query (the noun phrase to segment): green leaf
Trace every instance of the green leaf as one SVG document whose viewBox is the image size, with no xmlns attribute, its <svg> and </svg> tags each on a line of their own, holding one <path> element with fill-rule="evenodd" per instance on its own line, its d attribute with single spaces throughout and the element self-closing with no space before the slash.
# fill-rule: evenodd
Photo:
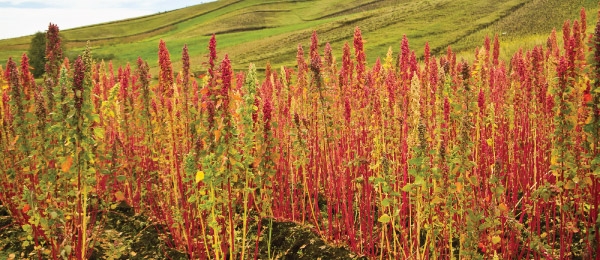
<svg viewBox="0 0 600 260">
<path fill-rule="evenodd" d="M 422 165 L 423 161 L 423 158 L 419 157 L 415 158 L 408 160 L 408 163 L 411 165 L 419 166 Z"/>
<path fill-rule="evenodd" d="M 418 173 L 416 169 L 409 169 L 408 171 L 409 175 L 413 176 L 417 176 Z"/>
<path fill-rule="evenodd" d="M 95 176 L 93 176 L 86 179 L 86 184 L 90 185 L 94 185 L 96 184 L 96 180 Z"/>
<path fill-rule="evenodd" d="M 89 120 L 94 122 L 99 123 L 100 121 L 100 116 L 97 114 L 90 114 L 88 117 Z"/>
<path fill-rule="evenodd" d="M 378 222 L 382 223 L 386 223 L 390 222 L 391 218 L 388 214 L 384 214 L 378 218 Z"/>
<path fill-rule="evenodd" d="M 379 184 L 384 183 L 386 182 L 384 178 L 382 177 L 370 177 L 369 180 L 371 182 L 375 185 Z"/>
<path fill-rule="evenodd" d="M 105 131 L 104 128 L 100 127 L 94 127 L 93 132 L 94 132 L 94 136 L 98 139 L 104 139 L 105 135 Z"/>
<path fill-rule="evenodd" d="M 384 184 L 382 187 L 382 192 L 386 193 L 390 193 L 392 191 L 389 185 Z"/>
<path fill-rule="evenodd" d="M 72 247 L 70 245 L 66 245 L 64 248 L 66 255 L 70 255 L 72 250 Z"/>
<path fill-rule="evenodd" d="M 381 204 L 384 208 L 385 207 L 389 206 L 391 203 L 392 202 L 391 199 L 387 198 L 383 200 L 382 199 Z"/>
<path fill-rule="evenodd" d="M 116 177 L 119 182 L 122 182 L 126 180 L 126 176 L 124 175 L 119 175 Z"/>
<path fill-rule="evenodd" d="M 425 183 L 425 181 L 423 177 L 419 176 L 415 176 L 415 179 L 414 184 L 417 185 L 424 185 Z"/>
</svg>

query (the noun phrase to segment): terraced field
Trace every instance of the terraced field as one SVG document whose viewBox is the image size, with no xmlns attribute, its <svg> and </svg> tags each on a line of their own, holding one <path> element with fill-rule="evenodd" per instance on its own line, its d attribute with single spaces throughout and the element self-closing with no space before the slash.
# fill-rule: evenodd
<svg viewBox="0 0 600 260">
<path fill-rule="evenodd" d="M 269 61 L 274 66 L 286 65 L 292 67 L 298 42 L 308 47 L 311 30 L 316 30 L 324 43 L 331 42 L 335 56 L 340 57 L 343 44 L 352 39 L 354 27 L 360 26 L 367 42 L 367 57 L 384 56 L 390 46 L 396 53 L 403 35 L 407 35 L 411 44 L 421 56 L 424 44 L 428 40 L 433 54 L 444 52 L 448 44 L 457 52 L 466 51 L 471 52 L 485 35 L 499 34 L 504 53 L 512 53 L 520 46 L 531 46 L 545 42 L 546 36 L 554 28 L 561 28 L 564 20 L 576 18 L 581 7 L 591 10 L 597 9 L 597 2 L 589 0 L 568 1 L 552 0 L 513 0 L 491 1 L 465 0 L 408 0 L 352 1 L 325 0 L 315 1 L 269 0 L 222 0 L 143 17 L 94 25 L 62 31 L 67 49 L 67 55 L 72 59 L 82 51 L 85 44 L 89 41 L 97 58 L 110 57 L 116 66 L 132 62 L 139 56 L 150 61 L 151 70 L 155 72 L 159 39 L 163 39 L 168 43 L 175 65 L 180 57 L 183 44 L 188 44 L 191 57 L 192 71 L 203 71 L 208 40 L 212 33 L 216 34 L 219 43 L 218 50 L 222 53 L 228 53 L 234 62 L 233 69 L 245 69 L 249 62 L 256 63 L 260 70 Z M 0 63 L 4 64 L 9 56 L 17 57 L 28 50 L 32 35 L 13 39 L 0 40 Z"/>
</svg>

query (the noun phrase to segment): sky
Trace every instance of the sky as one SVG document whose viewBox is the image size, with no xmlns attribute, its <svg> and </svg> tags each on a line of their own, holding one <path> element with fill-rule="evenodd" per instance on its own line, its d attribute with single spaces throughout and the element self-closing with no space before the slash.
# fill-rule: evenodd
<svg viewBox="0 0 600 260">
<path fill-rule="evenodd" d="M 211 1 L 209 0 L 100 0 L 0 0 L 0 39 L 31 35 L 39 31 L 43 32 L 47 30 L 49 23 L 57 24 L 61 30 L 99 23 L 112 21 L 157 13 L 158 12 L 168 11 Z"/>
</svg>

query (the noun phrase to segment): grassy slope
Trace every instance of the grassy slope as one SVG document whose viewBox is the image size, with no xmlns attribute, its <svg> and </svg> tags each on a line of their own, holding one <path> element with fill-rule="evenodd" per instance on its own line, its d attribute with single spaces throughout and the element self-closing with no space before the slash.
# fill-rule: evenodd
<svg viewBox="0 0 600 260">
<path fill-rule="evenodd" d="M 365 40 L 369 61 L 373 62 L 376 57 L 385 55 L 390 46 L 397 53 L 401 37 L 406 34 L 412 47 L 420 52 L 427 40 L 434 52 L 443 52 L 449 44 L 456 51 L 472 52 L 475 46 L 482 45 L 484 35 L 500 34 L 504 53 L 511 53 L 521 46 L 527 47 L 543 43 L 552 28 L 561 28 L 564 20 L 577 18 L 581 7 L 588 9 L 588 27 L 591 31 L 596 20 L 597 2 L 589 0 L 369 0 L 306 0 L 302 1 L 280 0 L 223 0 L 159 14 L 61 31 L 66 41 L 69 57 L 78 54 L 89 40 L 96 57 L 114 57 L 115 66 L 133 63 L 139 55 L 156 70 L 158 40 L 163 38 L 169 47 L 172 59 L 177 70 L 183 45 L 187 43 L 192 57 L 192 71 L 202 71 L 210 35 L 216 33 L 220 58 L 226 52 L 234 62 L 234 68 L 243 69 L 252 61 L 262 68 L 268 60 L 275 66 L 285 65 L 294 66 L 297 45 L 302 43 L 307 53 L 312 30 L 318 31 L 320 43 L 330 42 L 339 61 L 344 42 L 352 43 L 354 27 L 360 26 Z M 0 41 L 0 63 L 4 64 L 9 56 L 17 57 L 27 51 L 31 36 Z"/>
</svg>

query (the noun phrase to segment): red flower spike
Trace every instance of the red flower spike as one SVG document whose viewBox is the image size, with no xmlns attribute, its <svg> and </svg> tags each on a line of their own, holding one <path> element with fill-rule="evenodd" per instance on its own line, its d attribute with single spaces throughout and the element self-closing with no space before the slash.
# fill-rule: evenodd
<svg viewBox="0 0 600 260">
<path fill-rule="evenodd" d="M 182 51 L 182 83 L 185 102 L 184 104 L 187 104 L 188 100 L 189 85 L 190 71 L 190 58 L 189 56 L 187 44 L 185 44 Z"/>
<path fill-rule="evenodd" d="M 429 80 L 431 88 L 431 94 L 434 95 L 436 91 L 438 82 L 438 68 L 437 63 L 435 58 L 432 58 L 429 63 L 428 65 L 429 71 Z"/>
<path fill-rule="evenodd" d="M 216 57 L 217 59 L 216 44 L 216 38 L 214 33 L 209 41 L 209 47 L 208 45 L 209 51 L 209 66 L 208 73 L 211 78 L 215 78 L 214 72 L 214 68 Z"/>
<path fill-rule="evenodd" d="M 351 107 L 349 99 L 347 94 L 344 100 L 344 117 L 347 123 L 349 124 L 351 119 Z"/>
<path fill-rule="evenodd" d="M 401 43 L 401 50 L 400 54 L 401 54 L 399 63 L 397 67 L 398 67 L 402 76 L 402 81 L 403 81 L 408 83 L 411 79 L 410 75 L 408 74 L 409 72 L 409 66 L 410 52 L 408 40 L 405 34 L 403 37 Z"/>
<path fill-rule="evenodd" d="M 359 27 L 355 27 L 354 37 L 353 44 L 354 42 L 354 46 L 356 61 L 356 66 L 357 80 L 362 84 L 363 80 L 365 70 L 366 56 L 365 56 L 363 43 L 362 34 Z"/>
<path fill-rule="evenodd" d="M 568 53 L 570 48 L 572 48 L 572 47 L 569 43 L 571 37 L 570 22 L 569 20 L 568 20 L 564 22 L 563 27 L 563 38 L 564 50 Z"/>
<path fill-rule="evenodd" d="M 130 86 L 131 70 L 129 64 L 127 64 L 125 68 L 124 70 L 123 68 L 122 74 L 120 79 L 120 83 L 122 92 L 122 97 L 123 101 L 127 100 L 129 97 L 130 96 L 129 91 Z"/>
<path fill-rule="evenodd" d="M 340 73 L 340 84 L 343 86 L 349 86 L 350 84 L 350 79 L 352 74 L 353 68 L 353 64 L 351 58 L 350 47 L 348 43 L 345 43 L 343 48 L 342 61 L 342 67 Z"/>
<path fill-rule="evenodd" d="M 241 91 L 241 89 L 245 81 L 245 74 L 243 72 L 239 72 L 236 76 L 236 91 Z"/>
<path fill-rule="evenodd" d="M 221 73 L 222 85 L 220 93 L 220 97 L 223 102 L 222 104 L 223 114 L 224 115 L 228 115 L 227 111 L 229 106 L 229 91 L 231 87 L 232 77 L 232 72 L 231 63 L 227 54 L 226 54 L 221 64 Z"/>
<path fill-rule="evenodd" d="M 329 69 L 333 67 L 334 63 L 333 55 L 331 46 L 329 42 L 327 42 L 325 47 L 324 52 L 325 66 Z"/>
<path fill-rule="evenodd" d="M 500 45 L 497 33 L 494 38 L 493 48 L 493 52 L 492 55 L 493 59 L 492 62 L 494 66 L 497 66 L 499 61 L 498 62 L 500 47 Z"/>
<path fill-rule="evenodd" d="M 321 59 L 318 52 L 318 39 L 316 31 L 313 31 L 311 38 L 310 54 L 311 60 L 311 68 L 320 68 L 321 66 Z"/>
<path fill-rule="evenodd" d="M 13 111 L 19 116 L 22 121 L 24 115 L 23 104 L 21 86 L 19 80 L 19 75 L 16 63 L 15 63 L 10 56 L 6 66 L 5 76 L 4 76 L 8 81 L 10 88 L 11 98 L 15 103 L 17 111 Z"/>
<path fill-rule="evenodd" d="M 72 89 L 74 93 L 74 106 L 76 111 L 80 112 L 82 107 L 83 101 L 83 83 L 85 75 L 85 65 L 80 55 L 76 60 L 74 65 L 73 84 Z"/>
<path fill-rule="evenodd" d="M 63 56 L 61 45 L 61 39 L 59 35 L 59 29 L 57 25 L 50 23 L 48 29 L 46 33 L 46 61 L 45 70 L 51 78 L 55 80 L 55 84 L 59 82 L 57 81 L 60 71 L 60 67 Z"/>
<path fill-rule="evenodd" d="M 547 52 L 550 54 L 557 60 L 559 55 L 559 49 L 557 41 L 556 31 L 557 30 L 553 29 L 547 41 L 546 47 L 551 51 Z"/>
<path fill-rule="evenodd" d="M 484 49 L 489 53 L 491 50 L 491 43 L 490 39 L 486 34 L 484 41 Z"/>
<path fill-rule="evenodd" d="M 376 81 L 380 76 L 380 74 L 382 67 L 382 66 L 381 62 L 379 58 L 378 57 L 372 69 L 373 77 Z"/>
<path fill-rule="evenodd" d="M 415 75 L 419 76 L 420 72 L 420 67 L 417 61 L 416 55 L 414 51 L 411 51 L 409 59 L 410 69 L 409 79 L 413 79 L 411 78 Z"/>
<path fill-rule="evenodd" d="M 21 60 L 20 79 L 25 99 L 30 101 L 31 97 L 31 93 L 35 90 L 32 89 L 35 84 L 33 77 L 29 70 L 30 68 L 29 63 L 29 59 L 25 53 L 23 53 Z"/>
<path fill-rule="evenodd" d="M 19 85 L 19 78 L 18 70 L 16 64 L 12 59 L 10 56 L 7 62 L 6 69 L 4 72 L 4 78 L 8 81 L 10 86 L 14 87 Z"/>
<path fill-rule="evenodd" d="M 484 93 L 483 89 L 480 89 L 478 96 L 478 106 L 481 114 L 483 114 L 485 109 L 485 91 Z"/>
<path fill-rule="evenodd" d="M 308 69 L 308 66 L 304 58 L 304 53 L 303 48 L 301 44 L 299 44 L 297 50 L 297 65 L 298 73 L 297 71 L 298 86 L 298 90 L 300 94 L 302 92 L 302 88 L 306 86 L 306 73 Z"/>
<path fill-rule="evenodd" d="M 395 104 L 396 100 L 396 77 L 395 75 L 391 70 L 387 75 L 385 83 L 388 91 L 389 102 L 389 108 L 392 113 L 394 112 L 393 108 Z"/>
<path fill-rule="evenodd" d="M 159 76 L 159 90 L 160 94 L 165 96 L 162 98 L 168 98 L 172 97 L 174 92 L 173 87 L 174 78 L 173 75 L 173 71 L 169 52 L 166 46 L 166 44 L 161 38 L 159 45 L 159 51 L 158 55 L 159 57 L 159 65 L 160 69 Z"/>
</svg>

